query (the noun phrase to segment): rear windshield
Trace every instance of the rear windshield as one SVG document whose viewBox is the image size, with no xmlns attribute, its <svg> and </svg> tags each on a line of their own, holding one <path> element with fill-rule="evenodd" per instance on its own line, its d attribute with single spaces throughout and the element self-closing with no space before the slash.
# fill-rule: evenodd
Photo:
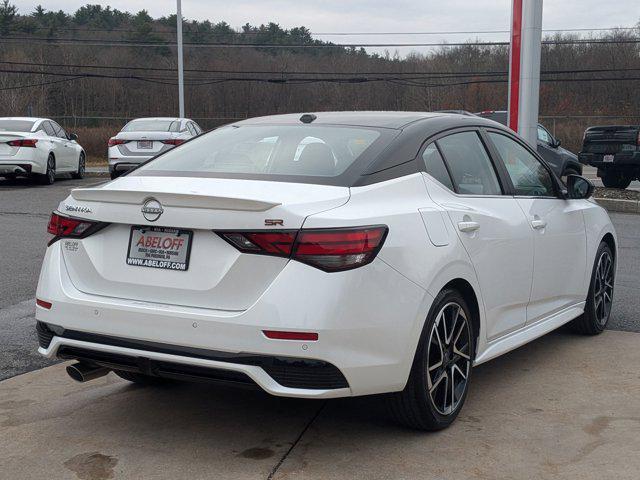
<svg viewBox="0 0 640 480">
<path fill-rule="evenodd" d="M 179 132 L 179 122 L 174 120 L 163 120 L 143 119 L 141 120 L 133 120 L 125 125 L 122 130 L 124 132 L 153 131 L 160 132 L 158 131 Z"/>
<path fill-rule="evenodd" d="M 222 176 L 267 177 L 336 177 L 344 172 L 361 157 L 372 149 L 379 151 L 381 144 L 388 144 L 389 135 L 377 129 L 360 127 L 296 125 L 247 125 L 223 127 L 193 140 L 160 156 L 135 171 L 141 175 L 158 173 L 162 171 L 176 173 L 218 174 Z M 274 180 L 283 178 L 268 178 Z"/>
<path fill-rule="evenodd" d="M 0 119 L 0 131 L 26 132 L 30 132 L 35 122 L 34 121 L 20 120 L 14 120 Z"/>
</svg>

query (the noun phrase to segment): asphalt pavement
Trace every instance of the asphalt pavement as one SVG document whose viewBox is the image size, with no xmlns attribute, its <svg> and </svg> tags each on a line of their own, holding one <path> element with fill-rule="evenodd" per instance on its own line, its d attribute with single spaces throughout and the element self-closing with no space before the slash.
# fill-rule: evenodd
<svg viewBox="0 0 640 480">
<path fill-rule="evenodd" d="M 367 479 L 372 480 L 603 480 L 637 480 L 640 469 L 638 401 L 640 382 L 636 366 L 640 363 L 640 333 L 608 331 L 594 338 L 557 331 L 474 369 L 467 401 L 456 422 L 448 429 L 433 434 L 404 429 L 390 419 L 381 396 L 318 401 L 274 397 L 260 391 L 201 384 L 177 384 L 146 388 L 130 384 L 112 374 L 80 385 L 66 376 L 63 365 L 56 365 L 0 382 L 0 478 L 39 480 L 59 479 L 102 480 L 114 479 L 319 480 Z"/>
<path fill-rule="evenodd" d="M 0 350 L 2 357 L 0 364 L 0 380 L 48 365 L 53 362 L 41 358 L 36 352 L 37 346 L 34 330 L 34 299 L 40 267 L 49 237 L 46 230 L 49 215 L 68 194 L 72 188 L 105 182 L 104 178 L 89 178 L 82 180 L 59 179 L 53 186 L 40 186 L 26 180 L 10 182 L 0 179 L 0 244 L 3 248 L 0 276 L 0 330 L 3 334 L 0 338 Z M 640 241 L 640 215 L 610 213 L 619 237 L 619 262 L 612 317 L 609 325 L 609 329 L 640 332 Z"/>
</svg>

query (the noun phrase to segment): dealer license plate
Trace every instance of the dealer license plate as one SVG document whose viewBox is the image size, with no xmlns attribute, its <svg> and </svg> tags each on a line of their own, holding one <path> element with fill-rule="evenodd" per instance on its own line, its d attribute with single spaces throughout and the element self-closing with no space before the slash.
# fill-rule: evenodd
<svg viewBox="0 0 640 480">
<path fill-rule="evenodd" d="M 127 259 L 127 265 L 183 271 L 188 270 L 191 245 L 193 231 L 161 227 L 152 227 L 132 226 L 131 231 Z"/>
<path fill-rule="evenodd" d="M 137 145 L 138 149 L 151 149 L 153 145 L 153 141 L 149 140 L 140 140 L 142 141 L 137 141 Z"/>
<path fill-rule="evenodd" d="M 610 163 L 614 162 L 614 159 L 615 155 L 608 154 L 610 155 L 604 155 L 603 158 L 603 162 Z"/>
</svg>

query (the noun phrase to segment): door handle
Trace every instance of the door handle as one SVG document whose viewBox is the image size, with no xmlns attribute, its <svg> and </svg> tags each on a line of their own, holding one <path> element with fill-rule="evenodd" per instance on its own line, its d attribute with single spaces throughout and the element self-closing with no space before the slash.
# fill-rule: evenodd
<svg viewBox="0 0 640 480">
<path fill-rule="evenodd" d="M 542 229 L 546 227 L 547 226 L 547 222 L 543 220 L 539 219 L 535 219 L 531 221 L 531 226 L 535 229 Z"/>
<path fill-rule="evenodd" d="M 463 221 L 458 223 L 458 229 L 462 232 L 467 232 L 467 233 L 476 231 L 480 228 L 480 224 L 478 222 L 472 221 Z"/>
</svg>

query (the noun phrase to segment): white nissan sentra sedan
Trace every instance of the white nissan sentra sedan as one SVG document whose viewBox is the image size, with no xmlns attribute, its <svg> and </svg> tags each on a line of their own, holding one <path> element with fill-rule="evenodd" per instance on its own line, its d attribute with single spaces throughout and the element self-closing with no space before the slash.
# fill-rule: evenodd
<svg viewBox="0 0 640 480">
<path fill-rule="evenodd" d="M 125 125 L 119 133 L 108 140 L 108 159 L 110 175 L 113 180 L 124 172 L 202 133 L 200 126 L 192 120 L 184 118 L 173 118 L 157 117 L 155 118 L 140 118 L 132 120 Z"/>
<path fill-rule="evenodd" d="M 150 383 L 168 379 L 215 380 L 257 385 L 273 395 L 310 398 L 325 398 L 388 393 L 392 413 L 403 423 L 419 429 L 441 429 L 453 421 L 465 401 L 474 365 L 481 364 L 570 322 L 577 332 L 593 335 L 604 330 L 611 312 L 616 264 L 616 235 L 606 211 L 590 199 L 593 188 L 587 179 L 573 175 L 564 186 L 535 152 L 515 134 L 496 122 L 471 116 L 407 112 L 331 112 L 256 118 L 222 127 L 163 154 L 109 184 L 73 190 L 52 215 L 49 226 L 51 235 L 37 290 L 37 328 L 42 355 L 79 361 L 67 369 L 73 378 L 83 382 L 111 372 L 133 382 Z"/>
<path fill-rule="evenodd" d="M 25 176 L 35 178 L 41 183 L 49 185 L 53 184 L 58 173 L 69 173 L 75 178 L 83 178 L 85 171 L 85 153 L 83 149 L 77 142 L 78 137 L 74 134 L 69 134 L 55 121 L 44 118 L 18 117 L 5 117 L 0 119 L 0 175 L 13 180 L 16 176 Z"/>
</svg>

